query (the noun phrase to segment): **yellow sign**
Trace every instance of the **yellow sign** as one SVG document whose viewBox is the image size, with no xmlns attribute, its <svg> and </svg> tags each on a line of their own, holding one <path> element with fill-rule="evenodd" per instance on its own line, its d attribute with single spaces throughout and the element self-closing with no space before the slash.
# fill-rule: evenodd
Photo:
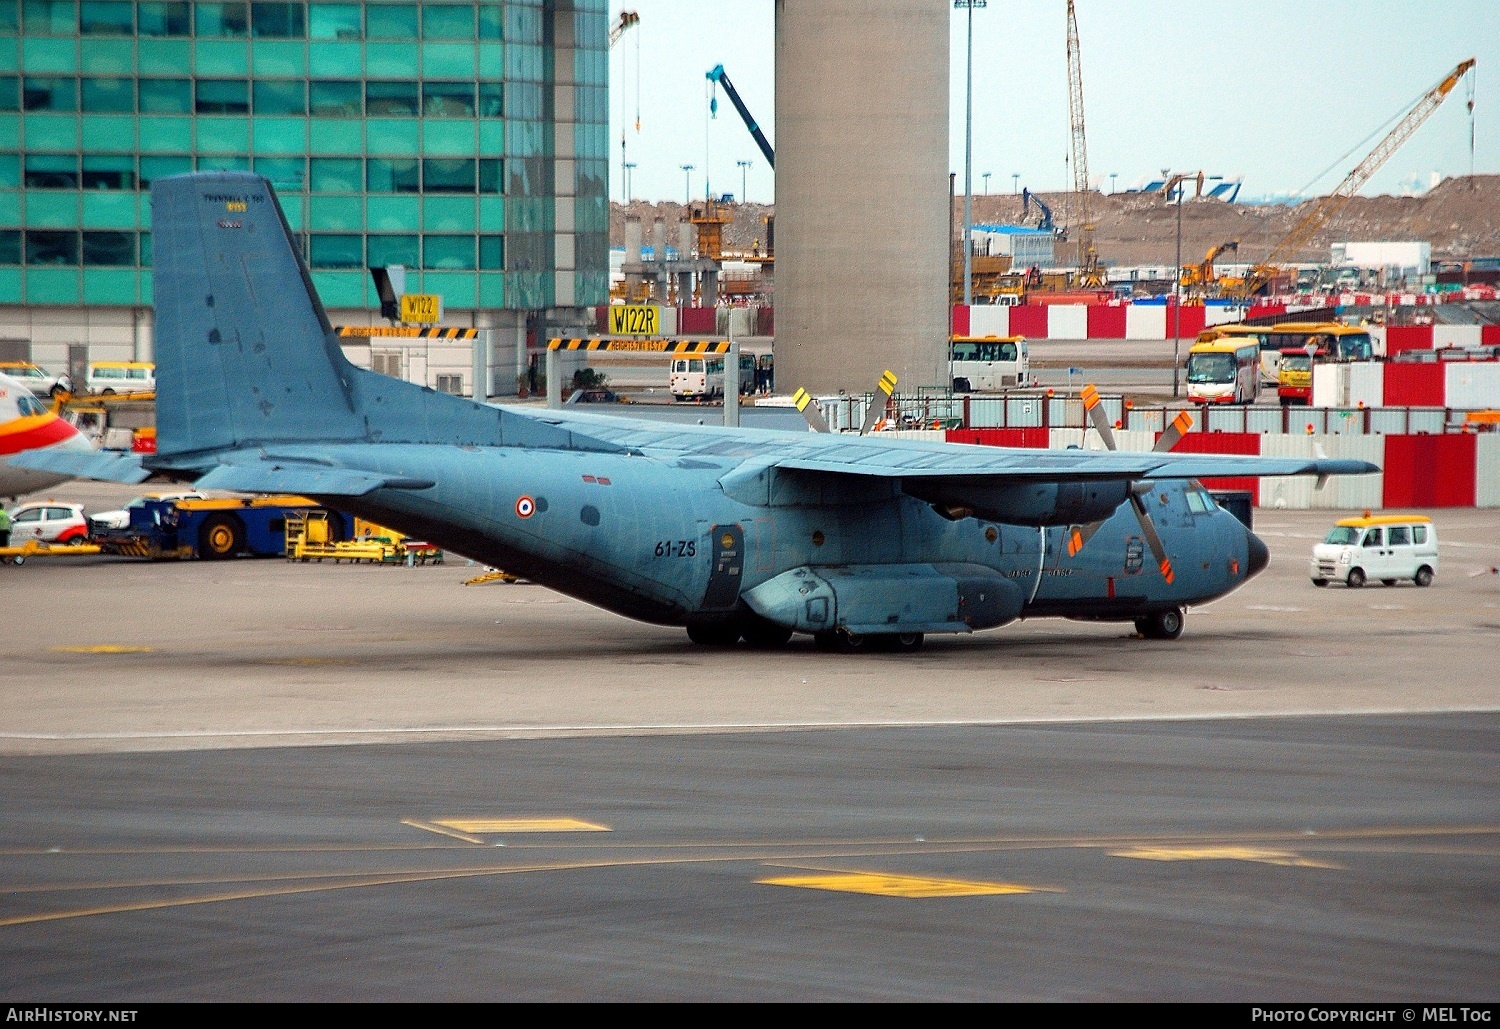
<svg viewBox="0 0 1500 1029">
<path fill-rule="evenodd" d="M 400 318 L 402 322 L 413 324 L 435 324 L 441 321 L 443 314 L 442 296 L 433 294 L 403 294 L 400 298 Z"/>
<path fill-rule="evenodd" d="M 657 335 L 660 331 L 660 307 L 653 305 L 612 305 L 608 308 L 609 314 L 609 332 L 613 335 Z"/>
</svg>

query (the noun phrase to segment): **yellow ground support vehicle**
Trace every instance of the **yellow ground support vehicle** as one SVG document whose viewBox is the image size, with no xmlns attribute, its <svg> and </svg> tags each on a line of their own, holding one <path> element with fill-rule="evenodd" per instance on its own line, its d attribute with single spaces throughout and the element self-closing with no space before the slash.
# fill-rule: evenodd
<svg viewBox="0 0 1500 1029">
<path fill-rule="evenodd" d="M 428 543 L 409 539 L 401 534 L 359 519 L 355 520 L 354 536 L 346 540 L 337 539 L 337 528 L 331 523 L 329 513 L 321 509 L 291 512 L 286 519 L 286 559 L 301 562 L 331 560 L 335 563 L 423 564 L 443 562 L 443 551 Z"/>
</svg>

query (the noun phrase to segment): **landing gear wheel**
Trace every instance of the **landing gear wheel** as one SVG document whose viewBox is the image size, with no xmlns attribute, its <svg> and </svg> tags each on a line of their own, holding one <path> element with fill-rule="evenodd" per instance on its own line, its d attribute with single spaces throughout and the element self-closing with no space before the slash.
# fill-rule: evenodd
<svg viewBox="0 0 1500 1029">
<path fill-rule="evenodd" d="M 903 634 L 893 634 L 889 637 L 887 645 L 888 649 L 896 653 L 914 653 L 922 648 L 924 640 L 924 633 L 905 633 Z"/>
<path fill-rule="evenodd" d="M 743 627 L 742 634 L 747 645 L 754 649 L 767 650 L 779 649 L 787 644 L 793 634 L 793 630 L 762 619 L 757 620 Z"/>
<path fill-rule="evenodd" d="M 226 515 L 216 515 L 206 521 L 199 533 L 199 557 L 206 560 L 218 560 L 232 557 L 241 551 L 244 545 L 244 530 L 236 520 Z"/>
<path fill-rule="evenodd" d="M 1184 617 L 1181 609 L 1175 607 L 1158 612 L 1135 619 L 1135 626 L 1138 632 L 1147 639 L 1174 640 L 1180 637 L 1184 626 Z"/>
<path fill-rule="evenodd" d="M 1434 577 L 1432 569 L 1427 566 L 1422 566 L 1417 572 L 1413 580 L 1416 586 L 1425 588 L 1430 586 Z"/>
<path fill-rule="evenodd" d="M 1321 588 L 1328 586 L 1329 580 L 1325 578 L 1316 578 L 1311 580 L 1314 585 Z"/>
<path fill-rule="evenodd" d="M 687 634 L 691 641 L 699 645 L 722 648 L 733 647 L 740 639 L 740 630 L 733 626 L 716 624 L 708 625 L 687 625 Z"/>
<path fill-rule="evenodd" d="M 872 637 L 838 630 L 830 632 L 818 633 L 814 634 L 815 645 L 820 651 L 842 653 L 863 653 L 876 649 L 872 642 Z"/>
<path fill-rule="evenodd" d="M 1352 568 L 1347 575 L 1346 584 L 1348 588 L 1355 589 L 1363 587 L 1367 581 L 1365 573 L 1360 568 Z"/>
</svg>

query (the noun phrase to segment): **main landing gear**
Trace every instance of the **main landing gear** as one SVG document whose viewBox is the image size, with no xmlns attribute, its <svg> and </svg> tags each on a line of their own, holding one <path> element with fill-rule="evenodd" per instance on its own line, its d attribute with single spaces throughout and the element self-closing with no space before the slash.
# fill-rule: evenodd
<svg viewBox="0 0 1500 1029">
<path fill-rule="evenodd" d="M 1184 614 L 1181 608 L 1174 607 L 1142 616 L 1135 619 L 1134 624 L 1138 633 L 1148 639 L 1156 639 L 1175 640 L 1181 636 L 1184 626 Z"/>
</svg>

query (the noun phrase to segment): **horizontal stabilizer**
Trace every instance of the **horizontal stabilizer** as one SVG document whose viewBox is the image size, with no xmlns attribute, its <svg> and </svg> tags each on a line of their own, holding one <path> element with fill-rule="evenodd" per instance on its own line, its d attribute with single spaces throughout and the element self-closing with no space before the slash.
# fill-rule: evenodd
<svg viewBox="0 0 1500 1029">
<path fill-rule="evenodd" d="M 10 458 L 9 464 L 14 467 L 52 472 L 72 477 L 130 484 L 140 483 L 150 478 L 152 472 L 142 467 L 140 455 L 114 452 L 68 450 L 51 448 L 23 452 Z"/>
<path fill-rule="evenodd" d="M 256 462 L 247 464 L 220 465 L 196 481 L 198 488 L 233 490 L 238 492 L 290 494 L 320 497 L 326 496 L 347 497 L 363 496 L 377 489 L 425 489 L 432 486 L 434 482 L 359 470 L 298 463 Z"/>
</svg>

